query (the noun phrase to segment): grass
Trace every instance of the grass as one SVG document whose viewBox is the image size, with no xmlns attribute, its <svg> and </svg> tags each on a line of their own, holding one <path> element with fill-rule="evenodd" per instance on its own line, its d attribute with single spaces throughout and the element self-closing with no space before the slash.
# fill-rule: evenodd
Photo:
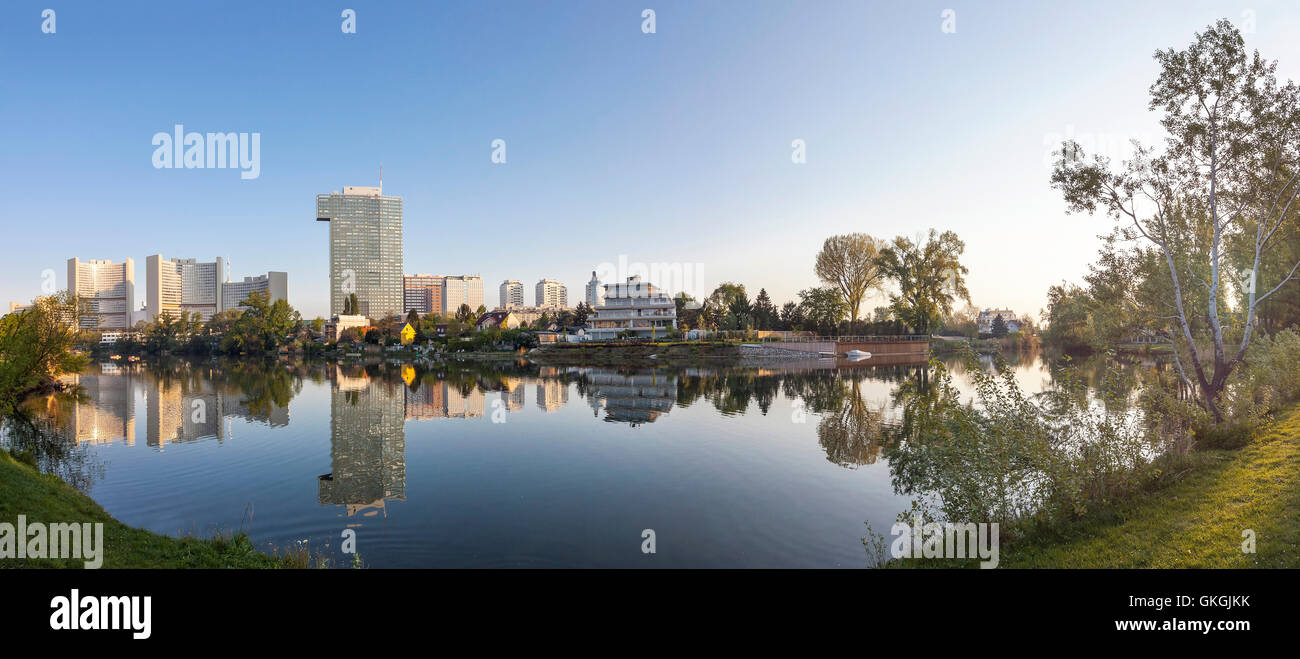
<svg viewBox="0 0 1300 659">
<path fill-rule="evenodd" d="M 1300 568 L 1300 403 L 1280 413 L 1276 422 L 1240 450 L 1214 450 L 1197 452 L 1193 467 L 1160 480 L 1170 483 L 1156 490 L 1148 490 L 1093 512 L 1085 518 L 1059 526 L 1035 530 L 1020 539 L 1000 547 L 1000 568 Z M 1243 530 L 1254 530 L 1255 553 L 1243 552 Z"/>
<path fill-rule="evenodd" d="M 229 568 L 252 569 L 309 567 L 314 560 L 303 547 L 269 555 L 257 550 L 244 533 L 220 534 L 208 539 L 189 537 L 175 538 L 128 526 L 111 517 L 103 508 L 56 476 L 41 473 L 31 466 L 14 459 L 7 451 L 0 449 L 0 522 L 16 524 L 18 515 L 25 515 L 28 522 L 61 523 L 103 523 L 103 568 Z M 85 565 L 82 559 L 0 559 L 0 567 L 37 568 L 80 568 Z"/>
</svg>

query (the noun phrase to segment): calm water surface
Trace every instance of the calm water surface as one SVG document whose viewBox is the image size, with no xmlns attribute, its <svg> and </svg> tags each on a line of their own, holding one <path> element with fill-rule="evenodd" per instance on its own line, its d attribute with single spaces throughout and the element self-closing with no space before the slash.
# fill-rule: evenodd
<svg viewBox="0 0 1300 659">
<path fill-rule="evenodd" d="M 86 393 L 82 400 L 51 399 L 43 404 L 36 425 L 9 420 L 1 442 L 40 448 L 42 467 L 66 477 L 124 523 L 172 535 L 243 529 L 264 549 L 303 542 L 341 562 L 341 532 L 355 528 L 363 562 L 373 567 L 864 567 L 867 563 L 861 539 L 867 526 L 886 531 L 911 498 L 896 492 L 884 439 L 905 413 L 902 393 L 929 386 L 930 370 L 924 365 L 871 366 L 814 362 L 765 368 L 623 370 L 519 364 L 445 367 L 382 363 L 352 365 L 180 361 L 149 365 L 98 364 L 77 379 Z M 1053 385 L 1051 360 L 1030 354 L 1013 365 L 1020 385 L 1032 393 Z M 643 528 L 656 531 L 657 553 L 641 552 Z M 956 385 L 969 388 L 963 369 L 954 364 Z"/>
</svg>

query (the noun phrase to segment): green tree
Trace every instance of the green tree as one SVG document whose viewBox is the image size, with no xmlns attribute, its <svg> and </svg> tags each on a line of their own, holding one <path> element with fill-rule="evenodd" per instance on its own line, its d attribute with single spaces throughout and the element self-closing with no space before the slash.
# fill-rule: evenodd
<svg viewBox="0 0 1300 659">
<path fill-rule="evenodd" d="M 301 317 L 283 298 L 270 303 L 268 293 L 253 291 L 240 304 L 242 311 L 222 340 L 222 349 L 228 352 L 262 353 L 274 351 L 287 342 L 289 335 L 301 327 Z"/>
<path fill-rule="evenodd" d="M 849 312 L 848 306 L 844 301 L 838 289 L 831 287 L 817 287 L 799 291 L 800 302 L 799 308 L 805 329 L 810 329 L 825 337 L 837 334 L 839 324 Z"/>
<path fill-rule="evenodd" d="M 942 317 L 951 313 L 955 300 L 960 299 L 971 302 L 964 278 L 969 270 L 959 262 L 965 246 L 953 231 L 944 231 L 941 235 L 931 228 L 926 240 L 919 244 L 900 236 L 881 252 L 881 263 L 888 276 L 897 285 L 898 293 L 890 295 L 892 309 L 895 316 L 909 325 L 918 334 L 928 334 L 938 326 Z"/>
<path fill-rule="evenodd" d="M 1000 314 L 995 314 L 990 326 L 992 336 L 996 338 L 1001 338 L 1006 336 L 1008 330 L 1005 322 Z"/>
<path fill-rule="evenodd" d="M 869 291 L 880 288 L 887 277 L 880 258 L 880 252 L 885 246 L 883 242 L 863 232 L 828 237 L 816 258 L 815 273 L 824 282 L 837 288 L 848 305 L 851 321 L 857 322 L 862 302 Z"/>
<path fill-rule="evenodd" d="M 37 298 L 29 309 L 0 317 L 0 412 L 6 412 L 31 392 L 53 385 L 57 377 L 63 374 L 79 372 L 88 362 L 84 356 L 74 352 L 80 307 L 78 299 L 68 291 L 49 296 Z"/>
<path fill-rule="evenodd" d="M 1163 113 L 1161 122 L 1168 135 L 1164 151 L 1136 144 L 1136 155 L 1116 170 L 1104 156 L 1087 157 L 1073 140 L 1062 144 L 1052 176 L 1052 185 L 1062 193 L 1071 211 L 1092 213 L 1100 208 L 1121 223 L 1120 237 L 1156 252 L 1162 265 L 1161 305 L 1145 309 L 1152 324 L 1174 346 L 1174 364 L 1183 383 L 1199 392 L 1199 402 L 1218 422 L 1224 419 L 1219 400 L 1232 374 L 1247 354 L 1259 307 L 1297 278 L 1300 262 L 1269 264 L 1281 240 L 1297 222 L 1300 166 L 1300 86 L 1277 83 L 1275 63 L 1247 53 L 1240 33 L 1228 20 L 1221 20 L 1196 36 L 1188 49 L 1159 51 L 1154 55 L 1161 72 L 1150 90 L 1149 109 Z M 1235 310 L 1228 294 L 1231 280 L 1247 283 Z"/>
<path fill-rule="evenodd" d="M 457 309 L 455 313 L 455 320 L 463 325 L 473 325 L 476 319 L 476 317 L 473 311 L 468 304 L 462 303 Z"/>
<path fill-rule="evenodd" d="M 778 313 L 769 296 L 765 288 L 761 288 L 753 303 L 753 312 L 756 328 L 762 330 L 770 330 L 775 328 L 778 321 Z"/>
</svg>

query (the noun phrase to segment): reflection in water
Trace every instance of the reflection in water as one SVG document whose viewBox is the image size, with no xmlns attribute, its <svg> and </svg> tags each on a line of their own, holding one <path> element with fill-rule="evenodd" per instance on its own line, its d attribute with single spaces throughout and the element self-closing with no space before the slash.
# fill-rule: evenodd
<svg viewBox="0 0 1300 659">
<path fill-rule="evenodd" d="M 85 492 L 105 477 L 107 458 L 138 469 L 125 482 L 110 482 L 105 506 L 144 526 L 157 520 L 160 473 L 178 480 L 165 508 L 200 510 L 205 503 L 239 511 L 263 490 L 286 498 L 278 520 L 271 504 L 258 504 L 258 522 L 291 539 L 300 530 L 297 521 L 325 513 L 350 525 L 371 515 L 385 520 L 385 533 L 394 532 L 395 500 L 453 528 L 461 515 L 499 521 L 548 511 L 550 524 L 588 524 L 592 500 L 612 510 L 621 495 L 625 508 L 665 501 L 664 484 L 680 490 L 702 526 L 679 533 L 701 533 L 733 520 L 771 512 L 797 526 L 815 506 L 826 520 L 852 516 L 847 532 L 856 544 L 868 495 L 846 487 L 866 479 L 904 497 L 924 493 L 963 474 L 929 456 L 925 423 L 940 398 L 929 365 L 817 360 L 759 368 L 678 368 L 624 369 L 507 363 L 338 365 L 279 361 L 236 362 L 216 361 L 128 365 L 104 363 L 75 378 L 81 393 L 32 399 L 0 428 L 0 445 L 34 455 L 43 470 L 57 473 Z M 1161 365 L 1081 359 L 1077 371 L 1097 389 L 1107 373 L 1108 402 L 1129 400 L 1147 378 L 1168 375 Z M 1055 361 L 1033 354 L 1011 364 L 1022 387 L 1031 393 L 1052 387 L 1061 374 Z M 589 446 L 584 441 L 630 430 L 655 441 Z M 949 360 L 956 387 L 969 400 L 969 374 L 959 360 Z M 432 523 L 416 524 L 410 548 L 434 543 Z M 636 489 L 646 473 L 660 479 L 652 489 Z M 524 425 L 497 426 L 506 415 L 522 417 Z M 473 555 L 490 555 L 495 545 L 472 546 Z M 566 442 L 536 442 L 544 433 L 564 437 Z M 477 469 L 510 475 L 485 481 Z M 217 453 L 204 449 L 229 443 L 237 450 Z M 408 432 L 421 451 L 407 453 Z M 723 437 L 730 432 L 744 440 L 733 446 Z M 531 510 L 518 502 L 558 506 Z M 788 502 L 762 499 L 768 491 Z"/>
<path fill-rule="evenodd" d="M 321 504 L 345 506 L 348 517 L 359 513 L 369 516 L 386 511 L 386 500 L 405 500 L 405 420 L 408 416 L 402 382 L 389 379 L 372 379 L 363 371 L 358 375 L 347 375 L 335 368 L 335 386 L 330 392 L 331 472 L 318 477 L 318 499 Z"/>
</svg>

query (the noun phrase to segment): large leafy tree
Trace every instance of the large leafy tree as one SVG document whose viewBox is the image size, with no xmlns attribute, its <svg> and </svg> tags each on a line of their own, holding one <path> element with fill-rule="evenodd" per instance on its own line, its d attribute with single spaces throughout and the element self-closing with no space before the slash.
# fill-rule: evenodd
<svg viewBox="0 0 1300 659">
<path fill-rule="evenodd" d="M 229 352 L 241 352 L 258 353 L 274 351 L 287 341 L 287 337 L 301 328 L 301 316 L 283 298 L 271 303 L 267 292 L 253 291 L 240 304 L 242 312 L 234 321 L 230 329 L 225 335 L 222 344 L 223 349 Z"/>
<path fill-rule="evenodd" d="M 889 295 L 893 314 L 918 333 L 927 334 L 938 327 L 943 317 L 951 313 L 955 302 L 959 299 L 971 302 L 964 277 L 969 270 L 959 262 L 966 245 L 953 231 L 944 231 L 941 235 L 931 228 L 926 239 L 918 243 L 900 236 L 881 252 L 881 262 L 885 272 L 897 287 L 897 293 Z"/>
<path fill-rule="evenodd" d="M 24 395 L 50 383 L 61 374 L 78 372 L 86 365 L 86 358 L 74 352 L 79 305 L 76 296 L 64 291 L 51 296 L 39 298 L 26 310 L 0 317 L 0 412 L 5 411 L 20 401 Z"/>
<path fill-rule="evenodd" d="M 802 290 L 798 294 L 800 298 L 799 311 L 805 329 L 810 329 L 826 336 L 833 335 L 837 332 L 839 323 L 848 314 L 848 307 L 837 288 L 828 286 Z"/>
<path fill-rule="evenodd" d="M 1115 167 L 1105 157 L 1084 155 L 1076 142 L 1065 141 L 1052 174 L 1052 185 L 1061 191 L 1072 212 L 1093 212 L 1100 208 L 1120 222 L 1120 237 L 1154 252 L 1161 263 L 1161 303 L 1144 309 L 1157 333 L 1174 346 L 1175 364 L 1184 383 L 1200 392 L 1200 403 L 1219 421 L 1223 419 L 1219 398 L 1230 376 L 1246 356 L 1259 307 L 1296 279 L 1300 263 L 1272 263 L 1273 257 L 1297 220 L 1297 193 L 1300 188 L 1300 90 L 1293 82 L 1278 83 L 1275 63 L 1247 53 L 1240 32 L 1224 19 L 1197 34 L 1188 49 L 1159 51 L 1154 55 L 1162 71 L 1150 90 L 1149 110 L 1163 112 L 1162 125 L 1168 134 L 1163 150 L 1135 143 L 1135 156 Z M 1235 309 L 1228 294 L 1235 283 L 1241 293 Z"/>
<path fill-rule="evenodd" d="M 881 266 L 880 252 L 886 246 L 883 242 L 864 233 L 853 233 L 828 237 L 815 260 L 815 273 L 824 283 L 837 287 L 848 306 L 851 320 L 857 322 L 863 300 L 871 290 L 880 288 L 885 280 L 885 273 Z"/>
</svg>

